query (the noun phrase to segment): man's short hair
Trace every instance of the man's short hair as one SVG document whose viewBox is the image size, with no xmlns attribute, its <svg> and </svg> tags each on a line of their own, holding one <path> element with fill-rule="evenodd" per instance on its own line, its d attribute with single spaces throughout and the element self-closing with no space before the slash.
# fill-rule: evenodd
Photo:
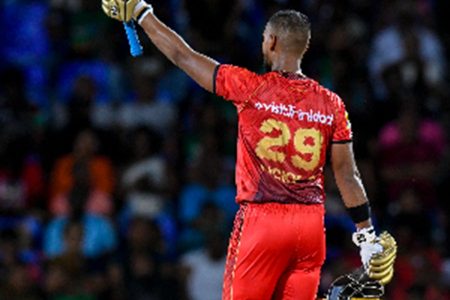
<svg viewBox="0 0 450 300">
<path fill-rule="evenodd" d="M 272 30 L 276 33 L 281 40 L 280 41 L 287 51 L 299 52 L 303 54 L 307 47 L 309 42 L 311 26 L 310 22 L 307 16 L 295 10 L 281 10 L 276 13 L 269 19 L 268 24 Z"/>
</svg>

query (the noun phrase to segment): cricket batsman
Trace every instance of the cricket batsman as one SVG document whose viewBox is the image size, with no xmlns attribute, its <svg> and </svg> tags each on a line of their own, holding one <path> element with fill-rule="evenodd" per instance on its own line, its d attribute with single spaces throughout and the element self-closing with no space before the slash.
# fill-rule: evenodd
<svg viewBox="0 0 450 300">
<path fill-rule="evenodd" d="M 352 130 L 343 101 L 336 95 L 305 75 L 301 69 L 302 58 L 307 50 L 311 35 L 309 19 L 303 14 L 292 10 L 279 11 L 270 18 L 263 33 L 262 51 L 268 72 L 261 76 L 238 66 L 222 64 L 194 50 L 177 34 L 160 21 L 155 15 L 151 5 L 141 0 L 103 0 L 102 8 L 109 17 L 126 22 L 134 20 L 142 27 L 155 46 L 171 61 L 205 89 L 230 101 L 236 106 L 239 118 L 237 149 L 236 178 L 237 193 L 236 200 L 240 205 L 229 244 L 222 296 L 222 300 L 264 300 L 277 299 L 314 300 L 317 293 L 321 267 L 325 258 L 324 206 L 325 200 L 323 170 L 327 155 L 331 157 L 332 168 L 345 205 L 356 226 L 353 241 L 360 249 L 365 284 L 368 279 L 382 286 L 391 280 L 396 252 L 395 240 L 387 232 L 377 236 L 371 223 L 370 206 L 355 163 L 352 147 Z M 335 299 L 352 299 L 338 293 Z"/>
</svg>

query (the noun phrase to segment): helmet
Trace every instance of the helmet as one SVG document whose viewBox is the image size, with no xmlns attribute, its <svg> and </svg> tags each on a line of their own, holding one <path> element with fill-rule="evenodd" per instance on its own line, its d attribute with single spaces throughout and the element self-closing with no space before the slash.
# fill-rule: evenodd
<svg viewBox="0 0 450 300">
<path fill-rule="evenodd" d="M 352 273 L 341 276 L 332 283 L 327 295 L 327 300 L 380 300 L 380 297 L 384 295 L 384 287 L 377 281 L 369 278 L 366 274 L 363 269 L 359 269 Z"/>
</svg>

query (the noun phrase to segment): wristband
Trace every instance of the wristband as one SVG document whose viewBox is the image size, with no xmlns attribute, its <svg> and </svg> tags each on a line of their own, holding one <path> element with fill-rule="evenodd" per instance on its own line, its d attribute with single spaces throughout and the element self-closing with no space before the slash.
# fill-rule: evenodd
<svg viewBox="0 0 450 300">
<path fill-rule="evenodd" d="M 364 204 L 354 207 L 347 208 L 347 210 L 351 218 L 355 224 L 358 223 L 365 221 L 369 219 L 371 214 L 370 211 L 370 207 L 368 202 L 364 203 Z"/>
<path fill-rule="evenodd" d="M 144 1 L 139 1 L 135 7 L 134 12 L 135 20 L 140 24 L 148 13 L 153 13 L 153 7 L 149 4 Z"/>
</svg>

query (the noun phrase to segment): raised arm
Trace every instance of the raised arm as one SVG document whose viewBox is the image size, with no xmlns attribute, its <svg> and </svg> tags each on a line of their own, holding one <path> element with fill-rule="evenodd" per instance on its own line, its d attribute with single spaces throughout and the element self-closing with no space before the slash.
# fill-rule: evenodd
<svg viewBox="0 0 450 300">
<path fill-rule="evenodd" d="M 214 60 L 194 50 L 176 33 L 159 20 L 153 13 L 148 13 L 143 19 L 140 24 L 154 44 L 166 57 L 190 76 L 195 81 L 201 86 L 207 90 L 213 93 L 213 75 L 218 63 Z"/>
<path fill-rule="evenodd" d="M 102 7 L 104 12 L 110 17 L 118 20 L 127 22 L 134 18 L 139 23 L 153 43 L 166 57 L 190 76 L 195 81 L 201 86 L 207 90 L 213 93 L 214 83 L 214 73 L 218 63 L 214 60 L 194 50 L 175 32 L 163 23 L 153 14 L 153 8 L 142 0 L 102 0 Z"/>
</svg>

